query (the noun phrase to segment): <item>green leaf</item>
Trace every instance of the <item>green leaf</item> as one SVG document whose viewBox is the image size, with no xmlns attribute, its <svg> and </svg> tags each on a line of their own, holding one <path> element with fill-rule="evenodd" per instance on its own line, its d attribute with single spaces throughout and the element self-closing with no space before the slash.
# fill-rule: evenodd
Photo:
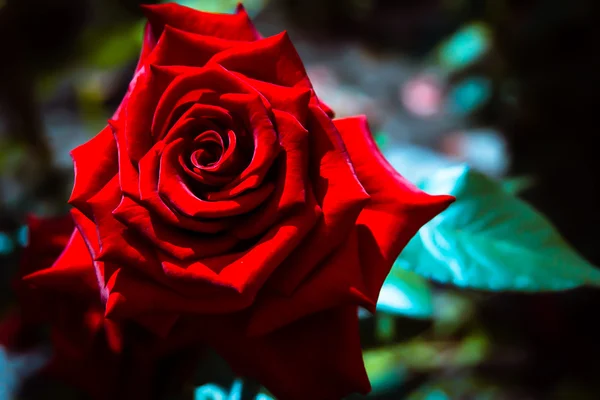
<svg viewBox="0 0 600 400">
<path fill-rule="evenodd" d="M 408 374 L 407 370 L 392 352 L 388 351 L 389 348 L 385 348 L 376 350 L 368 350 L 363 353 L 363 358 L 365 366 L 372 388 L 372 393 L 375 394 L 395 389 L 401 386 L 406 379 Z"/>
<path fill-rule="evenodd" d="M 377 305 L 377 310 L 384 313 L 420 319 L 428 319 L 433 317 L 433 295 L 429 283 L 418 275 L 399 266 L 402 261 L 398 260 L 394 267 L 386 279 L 380 293 Z"/>
<path fill-rule="evenodd" d="M 394 366 L 401 366 L 401 370 L 422 371 L 429 371 L 450 368 L 466 368 L 478 365 L 486 359 L 490 353 L 491 349 L 490 341 L 484 332 L 476 331 L 458 340 L 432 340 L 422 337 L 413 340 L 363 352 L 363 358 L 370 379 L 378 378 Z"/>
<path fill-rule="evenodd" d="M 444 212 L 422 228 L 400 256 L 400 265 L 432 280 L 473 289 L 500 291 L 546 291 L 565 290 L 585 285 L 600 285 L 600 272 L 580 256 L 564 241 L 554 227 L 540 214 L 530 206 L 507 191 L 499 184 L 464 165 L 441 170 L 419 185 L 424 190 L 432 194 L 445 193 L 454 195 L 458 200 Z"/>
<path fill-rule="evenodd" d="M 530 177 L 525 176 L 523 177 L 517 177 L 505 180 L 502 185 L 503 185 L 504 189 L 510 193 L 514 194 L 518 194 L 531 187 L 535 184 L 534 179 Z"/>
</svg>

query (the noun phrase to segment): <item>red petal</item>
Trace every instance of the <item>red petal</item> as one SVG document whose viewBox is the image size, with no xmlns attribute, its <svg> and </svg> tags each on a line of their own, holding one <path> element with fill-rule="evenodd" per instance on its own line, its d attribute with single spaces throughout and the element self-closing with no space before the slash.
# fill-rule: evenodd
<svg viewBox="0 0 600 400">
<path fill-rule="evenodd" d="M 180 100 L 192 92 L 200 90 L 207 91 L 212 91 L 218 95 L 232 93 L 252 95 L 256 97 L 260 94 L 248 84 L 219 66 L 214 66 L 204 68 L 184 67 L 153 67 L 154 76 L 161 76 L 161 96 L 155 107 L 153 118 L 152 127 L 147 128 L 149 133 L 151 128 L 154 136 L 158 137 L 165 132 L 165 128 L 172 119 L 174 111 L 180 104 Z M 165 86 L 166 81 L 170 83 Z M 210 104 L 219 106 L 221 104 Z"/>
<path fill-rule="evenodd" d="M 115 319 L 130 318 L 142 321 L 148 317 L 164 318 L 187 313 L 212 313 L 233 312 L 247 307 L 252 299 L 246 296 L 242 297 L 235 290 L 225 287 L 217 288 L 204 282 L 196 282 L 187 285 L 187 293 L 181 289 L 181 285 L 175 290 L 150 280 L 130 269 L 119 269 L 110 279 L 107 287 L 110 293 L 106 305 L 106 317 Z M 144 324 L 148 328 L 152 329 L 152 325 Z M 167 333 L 162 331 L 161 335 Z"/>
<path fill-rule="evenodd" d="M 293 116 L 304 126 L 306 123 L 309 102 L 314 93 L 311 89 L 304 88 L 286 87 L 267 82 L 249 78 L 237 72 L 234 74 L 247 82 L 262 95 L 265 97 L 272 107 L 272 108 L 286 112 Z"/>
<path fill-rule="evenodd" d="M 341 134 L 359 179 L 372 198 L 360 215 L 357 222 L 357 226 L 359 237 L 361 262 L 364 270 L 368 292 L 371 299 L 376 300 L 382 284 L 392 265 L 403 248 L 422 226 L 449 206 L 455 200 L 451 195 L 431 196 L 421 191 L 399 174 L 385 159 L 378 149 L 373 139 L 365 117 L 352 117 L 333 121 Z"/>
<path fill-rule="evenodd" d="M 269 283 L 270 287 L 283 294 L 290 295 L 308 274 L 338 246 L 342 244 L 352 230 L 361 211 L 368 202 L 369 197 L 355 173 L 349 160 L 338 132 L 328 116 L 318 106 L 310 105 L 311 112 L 309 128 L 311 135 L 311 147 L 310 151 L 312 164 L 309 178 L 313 185 L 316 197 L 323 210 L 323 218 L 307 238 L 284 263 Z"/>
<path fill-rule="evenodd" d="M 107 316 L 114 318 L 129 318 L 141 315 L 200 313 L 212 314 L 238 311 L 249 306 L 271 273 L 310 230 L 319 216 L 319 209 L 313 199 L 309 207 L 287 219 L 281 226 L 273 227 L 255 246 L 243 253 L 234 253 L 191 263 L 183 263 L 164 257 L 162 264 L 165 274 L 162 278 L 153 276 L 154 282 L 128 268 L 122 268 L 112 276 L 107 286 L 110 293 L 107 304 Z"/>
<path fill-rule="evenodd" d="M 87 202 L 92 197 L 111 179 L 118 173 L 117 152 L 117 148 L 111 127 L 107 126 L 97 135 L 92 139 L 76 148 L 71 153 L 74 164 L 74 170 L 75 180 L 69 203 L 83 212 L 87 215 L 91 214 Z"/>
<path fill-rule="evenodd" d="M 114 179 L 89 201 L 93 210 L 94 222 L 82 226 L 85 230 L 84 236 L 93 235 L 92 229 L 97 232 L 98 247 L 94 249 L 92 253 L 94 260 L 103 262 L 105 268 L 110 266 L 110 270 L 105 270 L 102 276 L 103 280 L 107 285 L 115 271 L 113 264 L 120 267 L 124 266 L 136 269 L 142 273 L 152 277 L 157 280 L 161 279 L 163 275 L 156 257 L 156 251 L 138 235 L 116 219 L 111 213 L 121 201 L 121 194 L 117 180 Z"/>
<path fill-rule="evenodd" d="M 349 238 L 337 251 L 322 262 L 317 270 L 313 272 L 291 296 L 287 296 L 274 293 L 263 292 L 257 299 L 253 307 L 250 322 L 248 328 L 248 334 L 252 336 L 264 335 L 291 323 L 303 317 L 325 310 L 332 309 L 345 305 L 360 305 L 374 310 L 375 303 L 370 301 L 364 294 L 363 275 L 359 258 L 359 250 L 356 231 L 354 229 Z"/>
<path fill-rule="evenodd" d="M 309 196 L 305 207 L 297 211 L 277 225 L 273 227 L 263 236 L 259 242 L 246 251 L 234 254 L 202 260 L 188 264 L 180 263 L 176 265 L 166 260 L 162 263 L 166 273 L 190 281 L 205 280 L 215 286 L 221 286 L 233 288 L 238 292 L 253 298 L 273 272 L 281 263 L 298 245 L 311 230 L 321 215 L 320 207 L 316 203 L 314 197 Z"/>
<path fill-rule="evenodd" d="M 257 96 L 237 94 L 225 94 L 220 99 L 226 108 L 239 115 L 243 118 L 245 126 L 253 141 L 253 153 L 249 164 L 237 177 L 218 192 L 210 192 L 206 198 L 213 201 L 226 199 L 243 194 L 247 190 L 255 189 L 260 190 L 260 186 L 280 151 L 280 147 L 277 133 L 270 118 L 271 110 L 265 108 Z M 242 132 L 236 132 L 239 136 Z"/>
<path fill-rule="evenodd" d="M 28 227 L 28 243 L 26 248 L 20 258 L 18 275 L 21 277 L 32 272 L 49 267 L 55 262 L 58 257 L 63 251 L 71 239 L 74 227 L 73 219 L 68 215 L 52 218 L 40 218 L 33 215 L 28 215 L 26 223 Z"/>
<path fill-rule="evenodd" d="M 207 128 L 216 130 L 219 128 L 218 123 L 222 128 L 233 129 L 235 125 L 234 121 L 229 111 L 220 106 L 211 104 L 214 100 L 207 97 L 218 97 L 213 91 L 200 90 L 194 90 L 182 95 L 172 107 L 168 117 L 162 119 L 156 118 L 153 123 L 152 130 L 157 140 L 163 140 L 167 143 L 179 138 L 184 137 L 183 133 L 187 133 L 189 137 L 202 132 L 182 132 L 180 125 L 187 121 L 193 121 L 202 122 Z M 181 108 L 190 107 L 181 115 Z"/>
<path fill-rule="evenodd" d="M 254 379 L 260 382 L 277 398 L 289 400 L 327 400 L 340 399 L 354 392 L 366 393 L 370 392 L 370 384 L 363 365 L 359 333 L 357 309 L 354 305 L 312 315 L 267 335 L 259 337 L 248 337 L 240 326 L 222 319 L 208 319 L 202 324 L 210 337 L 206 340 L 229 364 L 236 374 Z"/>
<path fill-rule="evenodd" d="M 238 241 L 236 238 L 229 235 L 208 235 L 204 237 L 194 235 L 174 227 L 170 227 L 159 221 L 146 209 L 127 197 L 123 197 L 118 207 L 113 211 L 113 215 L 119 220 L 129 227 L 134 229 L 137 233 L 144 237 L 161 250 L 175 258 L 181 260 L 189 260 L 213 256 L 221 254 L 232 249 Z"/>
<path fill-rule="evenodd" d="M 67 245 L 61 254 L 51 267 L 38 270 L 24 277 L 24 281 L 37 287 L 40 287 L 60 292 L 66 292 L 94 299 L 98 289 L 95 276 L 91 257 L 87 247 L 81 235 L 78 230 L 74 230 Z"/>
<path fill-rule="evenodd" d="M 200 219 L 191 218 L 174 211 L 162 200 L 158 194 L 158 186 L 160 159 L 162 152 L 162 142 L 158 142 L 156 146 L 143 157 L 139 164 L 140 174 L 139 188 L 141 196 L 141 203 L 168 223 L 178 227 L 198 232 L 209 233 L 217 233 L 227 229 L 234 221 L 221 218 L 216 220 Z"/>
<path fill-rule="evenodd" d="M 246 219 L 240 219 L 232 228 L 230 232 L 240 238 L 251 238 L 258 235 L 271 227 L 293 209 L 306 204 L 306 190 L 312 190 L 307 185 L 308 141 L 308 133 L 292 115 L 274 109 L 274 118 L 279 134 L 282 151 L 280 157 L 277 174 L 277 179 L 275 183 L 275 193 L 258 209 L 254 212 L 249 214 Z"/>
<path fill-rule="evenodd" d="M 202 12 L 183 6 L 172 3 L 157 5 L 141 5 L 148 19 L 156 38 L 159 38 L 166 24 L 184 31 L 225 39 L 247 41 L 251 41 L 256 40 L 260 37 L 243 7 L 238 8 L 236 14 L 221 14 Z"/>
<path fill-rule="evenodd" d="M 206 201 L 195 195 L 186 184 L 181 175 L 181 171 L 178 161 L 178 156 L 185 150 L 181 147 L 186 143 L 181 138 L 166 146 L 161 159 L 159 174 L 158 190 L 161 197 L 180 213 L 186 216 L 196 218 L 218 218 L 236 216 L 253 210 L 265 201 L 275 188 L 273 184 L 266 183 L 254 190 L 246 192 L 230 200 Z"/>
<path fill-rule="evenodd" d="M 100 292 L 100 298 L 104 303 L 108 296 L 106 285 L 107 282 L 117 268 L 112 264 L 96 260 L 100 254 L 100 246 L 97 228 L 92 220 L 76 209 L 72 209 L 71 212 L 77 228 L 84 240 L 90 254 L 93 260 L 93 264 L 96 277 L 97 286 Z"/>
<path fill-rule="evenodd" d="M 230 71 L 240 73 L 249 78 L 287 87 L 312 88 L 311 84 L 302 62 L 286 32 L 264 39 L 242 45 L 220 52 L 213 57 L 208 64 L 219 64 Z"/>
<path fill-rule="evenodd" d="M 122 118 L 115 122 L 116 126 L 116 137 L 119 148 L 120 163 L 126 159 L 135 165 L 152 146 L 154 142 L 151 131 L 154 115 L 159 101 L 166 89 L 175 77 L 162 69 L 149 65 L 141 68 L 136 74 L 130 84 L 130 94 L 122 113 Z M 122 172 L 122 168 L 119 164 L 119 171 Z"/>
<path fill-rule="evenodd" d="M 162 35 L 155 48 L 145 61 L 148 64 L 159 66 L 192 66 L 199 67 L 203 66 L 216 54 L 232 47 L 237 46 L 242 42 L 221 39 L 210 36 L 206 36 L 190 33 L 170 26 L 166 26 Z"/>
<path fill-rule="evenodd" d="M 135 317 L 136 322 L 150 331 L 162 338 L 166 338 L 179 318 L 179 314 L 159 314 L 153 315 L 144 315 Z"/>
</svg>

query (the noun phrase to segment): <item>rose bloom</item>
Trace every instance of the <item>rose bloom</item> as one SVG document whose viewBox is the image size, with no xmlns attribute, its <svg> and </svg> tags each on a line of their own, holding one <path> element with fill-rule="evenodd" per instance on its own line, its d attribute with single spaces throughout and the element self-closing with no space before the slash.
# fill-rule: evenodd
<svg viewBox="0 0 600 400">
<path fill-rule="evenodd" d="M 106 320 L 131 322 L 146 328 L 166 342 L 200 341 L 214 347 L 239 375 L 256 379 L 280 399 L 338 399 L 352 392 L 368 393 L 370 386 L 362 360 L 356 307 L 374 310 L 380 288 L 398 254 L 418 229 L 450 204 L 451 196 L 430 196 L 418 190 L 390 166 L 376 148 L 365 117 L 333 119 L 333 112 L 317 98 L 301 61 L 286 33 L 262 39 L 241 6 L 234 15 L 208 14 L 173 4 L 143 7 L 148 18 L 140 60 L 127 94 L 108 126 L 88 142 L 74 150 L 75 182 L 70 201 L 76 228 L 59 264 L 26 277 L 36 287 L 64 286 L 86 270 L 95 272 L 97 296 L 101 299 Z"/>
</svg>

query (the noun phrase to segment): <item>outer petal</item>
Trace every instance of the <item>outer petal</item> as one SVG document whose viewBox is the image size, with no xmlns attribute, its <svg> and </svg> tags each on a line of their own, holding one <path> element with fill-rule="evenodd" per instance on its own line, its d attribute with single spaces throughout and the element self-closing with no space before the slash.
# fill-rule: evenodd
<svg viewBox="0 0 600 400">
<path fill-rule="evenodd" d="M 238 72 L 249 78 L 288 87 L 311 88 L 312 86 L 302 62 L 287 33 L 283 32 L 277 35 L 218 53 L 210 60 L 209 64 L 216 63 L 233 72 Z"/>
<path fill-rule="evenodd" d="M 156 252 L 138 235 L 130 230 L 113 216 L 112 211 L 119 205 L 122 197 L 116 177 L 95 196 L 89 201 L 93 211 L 93 222 L 82 219 L 76 221 L 90 247 L 94 261 L 101 261 L 103 265 L 97 265 L 97 267 L 107 267 L 99 278 L 100 283 L 107 285 L 109 281 L 116 272 L 114 266 L 134 268 L 141 272 L 159 279 L 162 274 L 156 256 Z"/>
<path fill-rule="evenodd" d="M 77 209 L 72 209 L 71 213 L 77 229 L 81 235 L 93 260 L 93 264 L 96 275 L 96 279 L 100 293 L 101 300 L 105 301 L 107 296 L 105 285 L 107 281 L 116 268 L 112 265 L 96 260 L 100 254 L 100 244 L 98 235 L 98 231 L 93 221 L 92 221 Z"/>
<path fill-rule="evenodd" d="M 337 247 L 343 243 L 353 228 L 357 217 L 369 200 L 369 196 L 356 176 L 337 130 L 327 115 L 317 106 L 311 105 L 310 123 L 308 129 L 311 134 L 311 146 L 309 154 L 311 154 L 310 177 L 317 200 L 323 211 L 323 217 L 313 231 L 276 272 L 274 277 L 269 282 L 269 287 L 289 296 L 307 276 Z"/>
<path fill-rule="evenodd" d="M 144 274 L 138 273 L 131 268 L 121 268 L 108 282 L 107 287 L 110 293 L 107 304 L 107 315 L 116 318 L 129 318 L 141 315 L 157 315 L 177 313 L 186 314 L 211 314 L 228 313 L 241 310 L 249 306 L 270 275 L 306 235 L 311 229 L 320 215 L 320 210 L 313 199 L 306 208 L 292 215 L 279 226 L 268 231 L 257 244 L 243 253 L 233 253 L 189 263 L 183 263 L 172 259 L 161 253 L 163 271 L 159 273 Z M 130 264 L 136 258 L 123 252 L 115 255 Z M 148 279 L 149 275 L 154 281 Z"/>
<path fill-rule="evenodd" d="M 338 400 L 353 392 L 366 393 L 370 391 L 370 386 L 363 363 L 360 343 L 357 310 L 354 305 L 312 315 L 267 335 L 259 337 L 249 337 L 237 324 L 219 320 L 213 322 L 209 320 L 204 323 L 209 335 L 208 342 L 230 364 L 235 373 L 258 380 L 279 399 L 294 400 Z"/>
<path fill-rule="evenodd" d="M 147 58 L 145 63 L 158 66 L 192 66 L 199 67 L 203 66 L 217 53 L 238 45 L 243 42 L 221 39 L 215 37 L 193 34 L 170 26 L 166 26 L 162 35 L 156 46 Z"/>
<path fill-rule="evenodd" d="M 117 155 L 117 146 L 114 139 L 111 127 L 107 126 L 97 135 L 92 139 L 76 148 L 71 153 L 74 164 L 75 180 L 69 203 L 83 212 L 87 215 L 91 215 L 89 207 L 86 203 L 92 197 L 117 174 L 118 170 Z"/>
<path fill-rule="evenodd" d="M 387 161 L 379 151 L 372 137 L 365 117 L 354 117 L 334 120 L 334 122 L 343 139 L 359 179 L 372 198 L 360 215 L 357 221 L 361 261 L 367 280 L 366 284 L 369 295 L 373 300 L 377 299 L 381 286 L 393 263 L 406 244 L 417 232 L 420 227 L 448 207 L 455 200 L 451 195 L 431 196 L 421 191 L 401 176 Z"/>
<path fill-rule="evenodd" d="M 183 6 L 172 3 L 158 5 L 146 5 L 142 6 L 150 24 L 155 38 L 159 38 L 166 25 L 185 31 L 225 39 L 245 41 L 252 41 L 256 40 L 260 37 L 245 10 L 243 7 L 238 7 L 235 14 L 219 14 L 202 12 Z"/>
<path fill-rule="evenodd" d="M 52 265 L 70 241 L 74 226 L 73 221 L 69 215 L 63 217 L 51 218 L 41 218 L 31 215 L 27 217 L 28 237 L 27 251 L 24 251 L 19 264 L 19 276 L 23 276 L 43 268 L 47 268 Z"/>
<path fill-rule="evenodd" d="M 91 257 L 84 241 L 80 233 L 75 229 L 72 234 L 70 239 L 64 250 L 50 268 L 42 268 L 22 278 L 30 284 L 52 290 L 71 293 L 79 295 L 85 298 L 96 299 L 94 295 L 98 290 Z"/>
<path fill-rule="evenodd" d="M 266 334 L 306 316 L 345 305 L 360 305 L 374 311 L 375 303 L 368 299 L 364 293 L 363 272 L 360 263 L 356 229 L 352 231 L 348 239 L 335 253 L 325 259 L 320 266 L 291 296 L 287 296 L 265 291 L 260 295 L 252 308 L 252 314 L 248 328 L 248 334 L 253 336 Z"/>
<path fill-rule="evenodd" d="M 308 105 L 311 98 L 315 96 L 312 89 L 289 87 L 282 86 L 267 82 L 249 78 L 238 72 L 234 72 L 234 74 L 247 82 L 262 95 L 268 100 L 273 109 L 283 111 L 288 113 L 295 117 L 304 127 L 307 122 Z"/>
</svg>

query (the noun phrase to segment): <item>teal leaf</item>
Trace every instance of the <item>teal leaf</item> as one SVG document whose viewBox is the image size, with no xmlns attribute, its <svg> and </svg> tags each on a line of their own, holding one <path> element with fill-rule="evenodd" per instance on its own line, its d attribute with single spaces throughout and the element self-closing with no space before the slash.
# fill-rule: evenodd
<svg viewBox="0 0 600 400">
<path fill-rule="evenodd" d="M 23 382 L 37 371 L 45 366 L 49 358 L 48 352 L 44 349 L 36 348 L 24 353 L 14 354 L 9 352 L 2 346 L 0 346 L 0 400 L 10 400 L 16 398 L 20 387 Z"/>
<path fill-rule="evenodd" d="M 491 41 L 491 36 L 489 28 L 484 24 L 475 22 L 468 25 L 456 33 L 449 39 L 443 43 L 439 50 L 439 62 L 442 67 L 451 71 L 464 68 L 480 59 L 487 52 L 490 47 Z"/>
<path fill-rule="evenodd" d="M 395 265 L 383 284 L 379 297 L 377 305 L 377 310 L 388 314 L 420 319 L 428 319 L 433 317 L 433 295 L 429 283 L 418 275 L 399 266 Z M 396 264 L 403 261 L 399 260 Z"/>
<path fill-rule="evenodd" d="M 536 183 L 532 177 L 524 176 L 522 177 L 516 177 L 505 180 L 503 184 L 504 189 L 510 193 L 514 194 L 518 194 L 532 187 Z"/>
<path fill-rule="evenodd" d="M 444 193 L 453 195 L 458 199 L 448 209 L 423 227 L 400 256 L 400 265 L 424 277 L 440 282 L 467 288 L 497 291 L 551 291 L 572 289 L 584 285 L 600 285 L 600 273 L 565 242 L 555 228 L 540 214 L 527 204 L 504 189 L 502 185 L 465 166 L 445 168 L 418 185 L 429 194 Z"/>
<path fill-rule="evenodd" d="M 461 115 L 466 115 L 477 110 L 487 102 L 491 96 L 492 92 L 492 85 L 489 79 L 479 76 L 469 77 L 455 86 L 449 93 L 449 109 L 454 113 Z"/>
</svg>

